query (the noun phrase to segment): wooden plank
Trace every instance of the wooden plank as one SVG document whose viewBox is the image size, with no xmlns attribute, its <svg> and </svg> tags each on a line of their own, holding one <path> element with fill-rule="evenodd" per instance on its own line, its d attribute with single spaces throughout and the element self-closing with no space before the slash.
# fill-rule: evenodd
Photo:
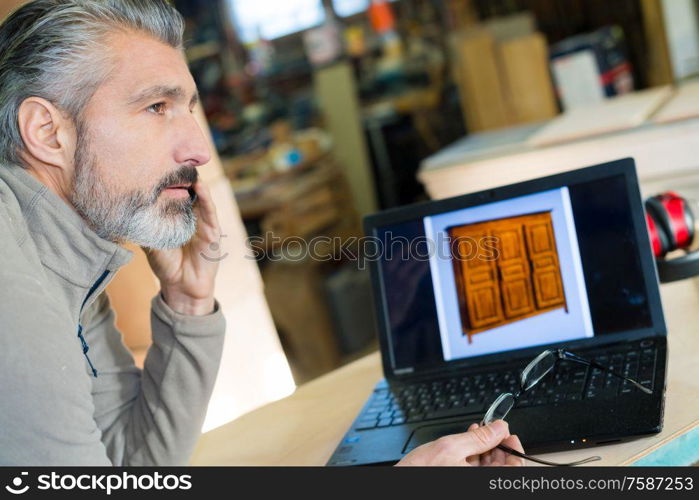
<svg viewBox="0 0 699 500">
<path fill-rule="evenodd" d="M 536 20 L 532 12 L 526 11 L 504 16 L 491 17 L 484 21 L 483 25 L 498 43 L 499 42 L 515 38 L 525 37 L 535 32 L 536 28 Z"/>
<path fill-rule="evenodd" d="M 508 97 L 513 113 L 513 123 L 519 123 L 547 120 L 556 116 L 559 111 L 548 63 L 548 50 L 546 40 L 543 34 L 537 32 L 527 36 L 504 41 L 500 43 L 499 48 L 501 69 L 506 86 Z"/>
<path fill-rule="evenodd" d="M 424 162 L 418 176 L 432 198 L 439 199 L 487 189 L 628 157 L 635 159 L 643 195 L 650 195 L 667 190 L 681 189 L 686 196 L 699 197 L 699 143 L 695 140 L 699 132 L 699 118 L 695 118 L 656 126 L 652 121 L 632 130 L 592 137 L 587 139 L 540 148 L 528 145 L 525 140 L 542 126 L 526 126 L 479 134 L 466 138 Z"/>
<path fill-rule="evenodd" d="M 699 117 L 699 81 L 693 81 L 684 84 L 678 88 L 676 92 L 664 106 L 660 108 L 653 118 L 653 122 L 660 124 L 684 120 Z"/>
<path fill-rule="evenodd" d="M 670 85 L 627 94 L 609 99 L 597 105 L 583 108 L 577 108 L 569 111 L 554 119 L 531 136 L 527 141 L 529 145 L 538 147 L 556 144 L 630 129 L 638 126 L 647 121 L 650 116 L 672 96 L 673 91 Z"/>
<path fill-rule="evenodd" d="M 643 17 L 643 25 L 647 49 L 645 63 L 649 86 L 655 86 L 671 84 L 674 80 L 666 31 L 662 4 L 661 0 L 640 0 L 640 4 Z"/>
<path fill-rule="evenodd" d="M 457 79 L 463 112 L 469 131 L 487 130 L 504 127 L 512 123 L 513 117 L 508 107 L 498 66 L 495 41 L 491 34 L 485 29 L 473 29 L 464 34 L 458 35 L 453 42 Z"/>
</svg>

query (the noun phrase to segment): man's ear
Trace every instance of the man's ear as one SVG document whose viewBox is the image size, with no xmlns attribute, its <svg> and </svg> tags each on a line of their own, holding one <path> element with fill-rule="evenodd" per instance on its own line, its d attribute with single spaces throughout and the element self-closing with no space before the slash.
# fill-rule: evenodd
<svg viewBox="0 0 699 500">
<path fill-rule="evenodd" d="M 67 117 L 55 106 L 45 99 L 38 97 L 29 97 L 21 103 L 18 114 L 18 123 L 26 154 L 46 164 L 61 168 L 71 168 L 73 156 L 75 150 L 76 136 L 75 128 L 71 120 Z"/>
</svg>

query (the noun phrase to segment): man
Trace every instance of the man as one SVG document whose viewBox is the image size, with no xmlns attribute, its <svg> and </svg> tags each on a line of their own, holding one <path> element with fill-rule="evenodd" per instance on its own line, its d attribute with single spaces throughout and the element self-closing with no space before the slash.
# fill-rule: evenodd
<svg viewBox="0 0 699 500">
<path fill-rule="evenodd" d="M 15 11 L 0 27 L 0 281 L 0 430 L 0 465 L 163 465 L 187 463 L 201 427 L 220 359 L 225 322 L 213 293 L 218 259 L 212 258 L 221 235 L 212 196 L 198 178 L 197 169 L 211 158 L 204 137 L 193 116 L 198 94 L 182 52 L 183 20 L 165 0 L 35 0 Z M 162 288 L 151 304 L 152 344 L 142 371 L 136 368 L 114 324 L 114 315 L 104 289 L 113 276 L 133 255 L 120 245 L 128 240 L 143 247 Z M 504 421 L 420 447 L 404 459 L 405 464 L 439 464 L 520 463 L 517 459 L 492 448 L 502 441 L 520 450 L 518 439 L 509 435 Z"/>
</svg>

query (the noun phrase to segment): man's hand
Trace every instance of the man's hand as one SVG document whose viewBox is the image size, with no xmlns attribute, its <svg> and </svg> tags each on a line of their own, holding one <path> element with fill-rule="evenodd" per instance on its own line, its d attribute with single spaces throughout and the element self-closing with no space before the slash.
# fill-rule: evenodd
<svg viewBox="0 0 699 500">
<path fill-rule="evenodd" d="M 504 465 L 519 466 L 524 465 L 524 460 L 496 448 L 497 444 L 503 444 L 517 451 L 524 452 L 518 437 L 509 433 L 508 424 L 502 420 L 498 420 L 486 426 L 480 427 L 476 424 L 472 424 L 465 433 L 446 436 L 416 448 L 403 458 L 397 465 L 420 466 L 477 466 L 481 465 L 498 466 Z"/>
<path fill-rule="evenodd" d="M 150 266 L 160 282 L 163 298 L 170 308 L 179 313 L 189 315 L 205 315 L 214 311 L 214 283 L 219 261 L 221 231 L 212 197 L 209 190 L 200 179 L 193 186 L 198 198 L 194 206 L 194 210 L 197 217 L 197 229 L 191 240 L 181 248 L 163 250 L 145 249 Z M 203 259 L 202 253 L 208 257 Z"/>
</svg>

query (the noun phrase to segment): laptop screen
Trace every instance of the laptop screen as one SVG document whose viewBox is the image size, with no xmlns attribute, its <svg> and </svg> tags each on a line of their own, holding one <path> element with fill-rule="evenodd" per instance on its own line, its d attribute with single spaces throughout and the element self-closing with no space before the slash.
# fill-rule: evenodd
<svg viewBox="0 0 699 500">
<path fill-rule="evenodd" d="M 374 228 L 374 236 L 382 241 L 384 252 L 378 261 L 393 369 L 397 373 L 440 367 L 446 364 L 492 354 L 551 344 L 564 343 L 653 327 L 653 318 L 635 231 L 626 177 L 622 173 L 489 202 L 450 210 Z"/>
</svg>

